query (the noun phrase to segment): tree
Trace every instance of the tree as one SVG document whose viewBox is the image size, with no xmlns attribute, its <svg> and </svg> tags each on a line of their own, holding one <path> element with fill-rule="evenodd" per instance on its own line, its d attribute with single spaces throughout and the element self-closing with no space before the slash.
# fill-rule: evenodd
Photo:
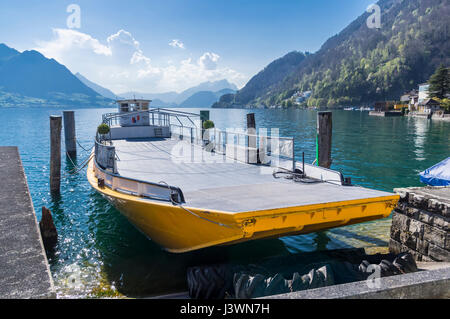
<svg viewBox="0 0 450 319">
<path fill-rule="evenodd" d="M 445 98 L 447 94 L 450 94 L 450 72 L 449 68 L 444 67 L 442 63 L 440 66 L 430 78 L 428 82 L 430 86 L 428 91 L 430 98 L 434 98 L 443 99 Z"/>
</svg>

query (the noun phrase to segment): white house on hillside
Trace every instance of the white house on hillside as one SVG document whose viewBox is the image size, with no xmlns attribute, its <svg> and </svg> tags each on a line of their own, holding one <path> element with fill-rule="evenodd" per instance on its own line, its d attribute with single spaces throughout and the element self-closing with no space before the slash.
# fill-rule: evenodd
<svg viewBox="0 0 450 319">
<path fill-rule="evenodd" d="M 429 97 L 428 91 L 429 89 L 429 84 L 425 83 L 420 85 L 419 86 L 419 91 L 418 102 L 421 103 L 428 99 Z"/>
</svg>

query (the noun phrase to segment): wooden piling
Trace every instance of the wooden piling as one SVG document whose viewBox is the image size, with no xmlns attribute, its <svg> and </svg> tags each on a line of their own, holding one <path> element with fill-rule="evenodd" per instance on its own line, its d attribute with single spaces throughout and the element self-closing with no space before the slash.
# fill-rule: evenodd
<svg viewBox="0 0 450 319">
<path fill-rule="evenodd" d="M 255 164 L 257 163 L 257 146 L 256 127 L 255 114 L 253 113 L 248 113 L 247 116 L 247 131 L 248 137 L 247 135 L 248 155 L 248 163 Z"/>
<path fill-rule="evenodd" d="M 316 165 L 326 168 L 330 168 L 332 161 L 331 157 L 332 141 L 332 112 L 318 112 L 317 119 L 317 126 L 316 149 Z"/>
<path fill-rule="evenodd" d="M 56 194 L 60 192 L 61 165 L 61 136 L 62 116 L 50 116 L 50 192 Z"/>
<path fill-rule="evenodd" d="M 76 158 L 77 149 L 76 144 L 75 118 L 74 111 L 63 111 L 64 128 L 65 140 L 65 145 L 66 151 L 68 156 L 72 158 Z"/>
<path fill-rule="evenodd" d="M 49 251 L 53 250 L 57 242 L 58 234 L 57 236 L 57 231 L 55 226 L 53 220 L 50 210 L 43 206 L 42 209 L 42 215 L 41 220 L 39 224 L 40 231 L 44 246 L 47 251 Z"/>
</svg>

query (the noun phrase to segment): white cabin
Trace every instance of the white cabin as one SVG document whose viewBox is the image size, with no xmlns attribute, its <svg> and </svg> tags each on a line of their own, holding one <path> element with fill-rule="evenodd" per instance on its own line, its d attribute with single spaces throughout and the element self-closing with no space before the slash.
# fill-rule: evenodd
<svg viewBox="0 0 450 319">
<path fill-rule="evenodd" d="M 125 100 L 120 100 L 116 101 L 118 104 L 118 110 L 121 115 L 120 120 L 120 126 L 124 127 L 131 126 L 146 126 L 150 125 L 149 114 L 148 112 L 151 100 L 137 99 L 129 99 Z M 124 115 L 130 112 L 129 116 Z"/>
</svg>

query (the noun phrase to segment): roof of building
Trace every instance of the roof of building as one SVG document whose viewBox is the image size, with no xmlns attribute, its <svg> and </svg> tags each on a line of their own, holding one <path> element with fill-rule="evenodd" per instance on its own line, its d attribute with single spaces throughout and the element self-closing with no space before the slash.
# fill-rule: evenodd
<svg viewBox="0 0 450 319">
<path fill-rule="evenodd" d="M 429 98 L 427 99 L 426 99 L 419 104 L 426 106 L 440 105 L 440 103 L 433 99 Z"/>
</svg>

